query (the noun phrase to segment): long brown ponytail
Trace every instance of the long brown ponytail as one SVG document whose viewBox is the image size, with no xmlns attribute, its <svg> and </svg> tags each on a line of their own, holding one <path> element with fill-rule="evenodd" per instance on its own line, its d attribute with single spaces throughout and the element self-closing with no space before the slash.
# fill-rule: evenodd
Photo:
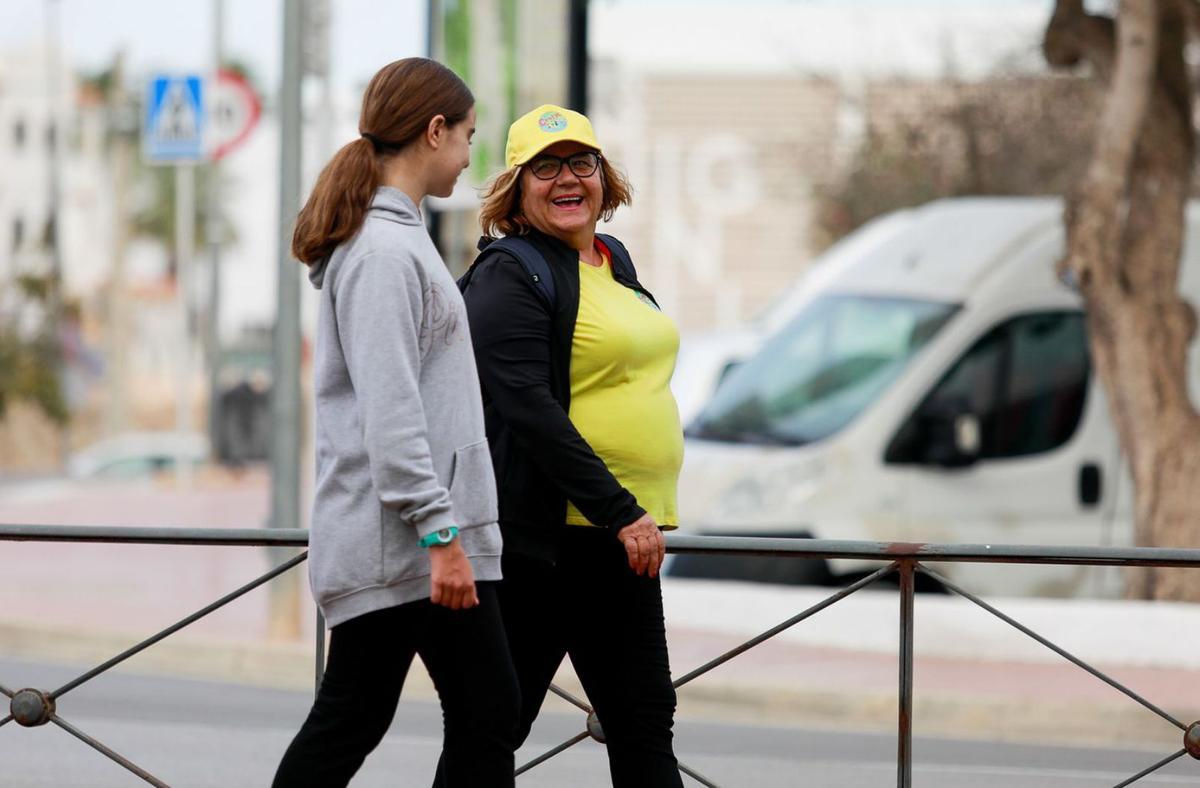
<svg viewBox="0 0 1200 788">
<path fill-rule="evenodd" d="M 452 70 L 433 60 L 415 57 L 396 61 L 380 69 L 371 80 L 364 95 L 359 124 L 360 138 L 343 146 L 321 172 L 308 200 L 298 216 L 292 242 L 292 254 L 301 262 L 311 265 L 329 256 L 337 246 L 355 235 L 361 227 L 374 195 L 382 180 L 382 159 L 397 152 L 422 135 L 433 117 L 443 114 L 449 127 L 465 119 L 475 102 L 470 90 Z"/>
</svg>

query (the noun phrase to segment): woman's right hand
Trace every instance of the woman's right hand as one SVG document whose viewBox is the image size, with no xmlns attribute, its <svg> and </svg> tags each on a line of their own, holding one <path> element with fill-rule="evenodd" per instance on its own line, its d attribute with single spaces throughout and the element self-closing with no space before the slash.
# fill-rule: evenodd
<svg viewBox="0 0 1200 788">
<path fill-rule="evenodd" d="M 431 602 L 454 610 L 467 609 L 477 606 L 479 602 L 471 565 L 459 540 L 455 539 L 448 544 L 429 546 L 431 569 Z"/>
<path fill-rule="evenodd" d="M 656 577 L 665 556 L 665 540 L 656 521 L 650 514 L 646 512 L 637 520 L 619 530 L 617 536 L 626 549 L 630 567 L 639 575 L 649 574 L 650 577 Z"/>
</svg>

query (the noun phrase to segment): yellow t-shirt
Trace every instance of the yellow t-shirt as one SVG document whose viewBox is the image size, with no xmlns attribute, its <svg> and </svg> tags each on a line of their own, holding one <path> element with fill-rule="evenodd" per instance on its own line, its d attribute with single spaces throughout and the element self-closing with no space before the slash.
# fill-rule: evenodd
<svg viewBox="0 0 1200 788">
<path fill-rule="evenodd" d="M 676 488 L 683 455 L 683 438 L 677 406 L 669 385 L 679 347 L 679 334 L 672 320 L 660 311 L 646 296 L 615 281 L 607 255 L 599 267 L 580 262 L 580 299 L 572 346 L 570 373 L 571 397 L 568 417 L 617 480 L 636 497 L 640 505 L 663 527 L 677 527 Z M 573 504 L 568 503 L 567 524 L 592 525 Z"/>
</svg>

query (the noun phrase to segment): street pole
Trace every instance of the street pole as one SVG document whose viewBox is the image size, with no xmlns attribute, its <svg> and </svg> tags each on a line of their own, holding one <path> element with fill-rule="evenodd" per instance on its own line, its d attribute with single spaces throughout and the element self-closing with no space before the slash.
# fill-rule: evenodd
<svg viewBox="0 0 1200 788">
<path fill-rule="evenodd" d="M 438 51 L 441 38 L 441 2 L 437 0 L 426 0 L 426 31 L 425 42 L 426 58 L 442 60 L 442 53 Z"/>
<path fill-rule="evenodd" d="M 438 60 L 444 63 L 446 59 L 442 50 L 442 3 L 438 0 L 427 0 L 426 9 L 425 54 L 428 58 Z M 427 231 L 435 246 L 444 259 L 449 255 L 443 239 L 443 219 L 442 212 L 436 209 L 427 201 L 425 207 Z"/>
<path fill-rule="evenodd" d="M 105 415 L 105 434 L 111 436 L 127 430 L 130 409 L 128 384 L 130 320 L 127 293 L 126 256 L 132 234 L 129 207 L 129 187 L 135 152 L 131 138 L 136 139 L 136 114 L 130 108 L 131 103 L 124 89 L 125 55 L 121 51 L 114 57 L 112 85 L 107 100 L 108 135 L 112 141 L 111 165 L 113 213 L 116 221 L 113 242 L 113 268 L 107 291 L 107 327 L 105 333 L 105 386 L 108 394 Z"/>
<path fill-rule="evenodd" d="M 333 154 L 335 119 L 331 64 L 331 27 L 332 21 L 330 0 L 306 0 L 307 13 L 303 20 L 305 42 L 302 75 L 315 77 L 318 81 L 320 91 L 315 126 L 315 152 L 317 161 L 326 161 Z"/>
<path fill-rule="evenodd" d="M 189 318 L 193 251 L 195 243 L 195 169 L 191 163 L 178 163 L 175 168 L 175 207 L 176 295 L 178 315 L 178 345 L 175 357 L 177 390 L 176 397 L 176 430 L 178 437 L 175 461 L 175 475 L 177 488 L 183 489 L 190 486 L 192 475 L 191 458 L 187 455 L 182 436 L 191 431 L 191 408 L 192 360 Z"/>
<path fill-rule="evenodd" d="M 206 237 L 210 256 L 208 294 L 208 303 L 205 344 L 208 364 L 208 430 L 211 449 L 215 457 L 220 447 L 221 418 L 220 407 L 220 376 L 222 353 L 220 340 L 221 284 L 221 224 L 220 161 L 214 157 L 209 164 L 208 203 L 206 213 Z M 213 0 L 213 59 L 211 83 L 214 89 L 211 94 L 215 97 L 215 89 L 223 59 L 224 0 Z"/>
<path fill-rule="evenodd" d="M 569 0 L 568 17 L 568 107 L 583 114 L 588 112 L 588 0 Z"/>
<path fill-rule="evenodd" d="M 425 56 L 431 60 L 446 61 L 442 37 L 442 2 L 438 0 L 425 0 Z M 442 213 L 426 201 L 425 208 L 425 229 L 444 260 L 448 251 L 442 236 L 443 230 Z"/>
<path fill-rule="evenodd" d="M 290 252 L 293 222 L 299 208 L 301 166 L 302 0 L 284 0 L 282 75 L 279 105 L 279 122 L 281 139 L 277 271 L 277 315 L 273 341 L 274 368 L 272 389 L 271 458 L 272 489 L 270 527 L 300 527 L 299 507 L 301 414 L 299 385 L 300 347 L 299 301 L 300 269 Z M 300 633 L 297 573 L 291 571 L 272 585 L 270 629 L 273 636 L 294 638 Z"/>
</svg>

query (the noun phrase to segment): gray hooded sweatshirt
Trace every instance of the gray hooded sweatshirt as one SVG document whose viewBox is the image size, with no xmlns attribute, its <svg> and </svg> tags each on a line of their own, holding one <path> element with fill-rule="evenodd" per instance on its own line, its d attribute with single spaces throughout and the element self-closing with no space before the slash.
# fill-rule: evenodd
<svg viewBox="0 0 1200 788">
<path fill-rule="evenodd" d="M 429 597 L 430 590 L 428 551 L 417 544 L 420 537 L 456 525 L 477 581 L 499 580 L 501 547 L 494 476 L 484 426 L 480 389 L 463 301 L 409 197 L 395 188 L 380 187 L 359 233 L 310 270 L 310 281 L 321 292 L 314 364 L 316 481 L 310 540 L 309 575 L 316 600 L 330 627 L 365 613 Z"/>
</svg>

